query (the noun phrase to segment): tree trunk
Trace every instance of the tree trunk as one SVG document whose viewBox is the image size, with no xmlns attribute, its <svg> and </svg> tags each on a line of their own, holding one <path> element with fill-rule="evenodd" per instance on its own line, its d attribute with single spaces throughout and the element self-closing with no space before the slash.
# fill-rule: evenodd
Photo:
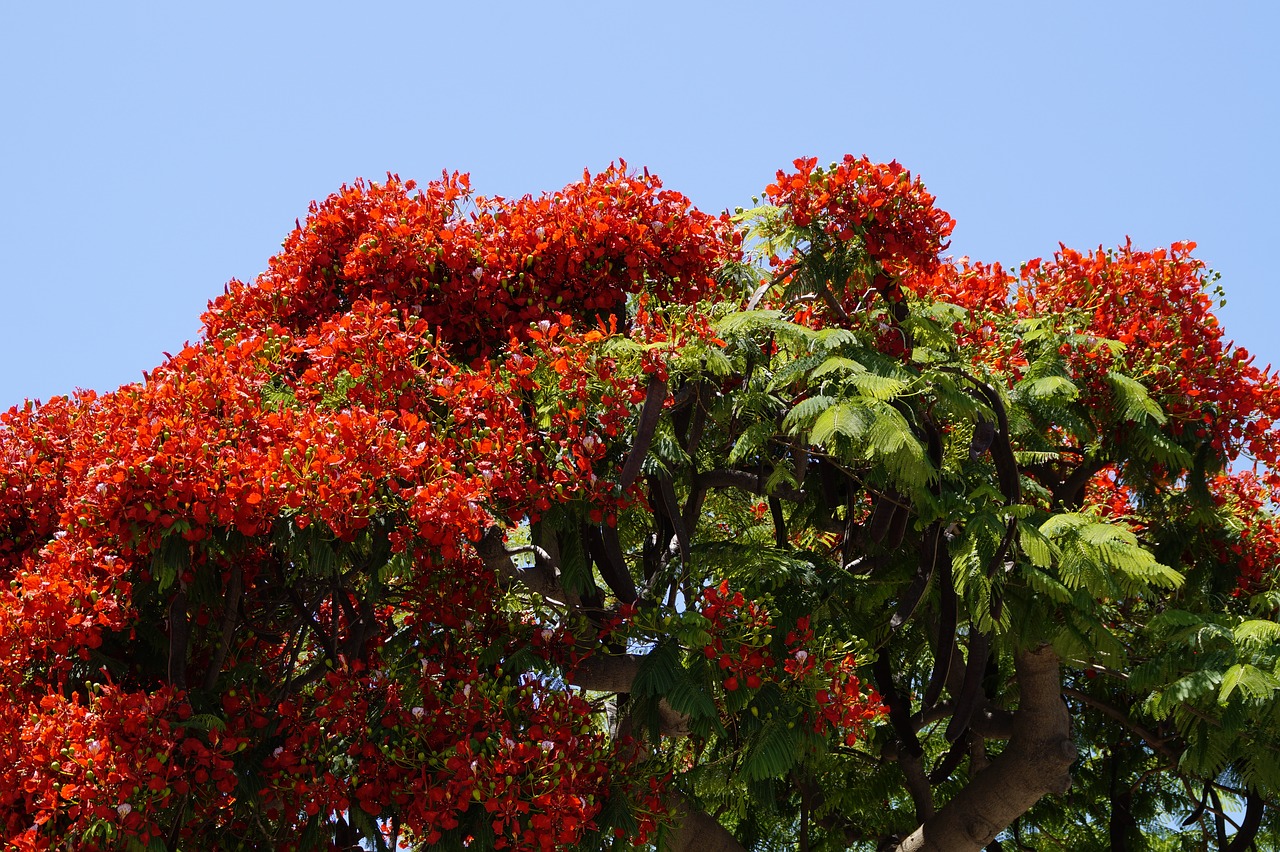
<svg viewBox="0 0 1280 852">
<path fill-rule="evenodd" d="M 744 848 L 727 829 L 711 816 L 701 811 L 691 808 L 683 797 L 673 796 L 668 800 L 675 818 L 675 824 L 669 836 L 669 842 L 661 847 L 672 852 L 745 852 Z"/>
<path fill-rule="evenodd" d="M 963 790 L 896 847 L 896 852 L 980 852 L 1006 827 L 1048 793 L 1062 794 L 1070 787 L 1069 767 L 1076 757 L 1076 749 L 1070 737 L 1070 717 L 1062 699 L 1059 660 L 1051 648 L 1044 646 L 1034 651 L 1018 653 L 1016 660 L 1017 677 L 1021 693 L 1019 708 L 1013 719 L 1013 732 L 1007 747 L 987 768 L 975 775 Z"/>
</svg>

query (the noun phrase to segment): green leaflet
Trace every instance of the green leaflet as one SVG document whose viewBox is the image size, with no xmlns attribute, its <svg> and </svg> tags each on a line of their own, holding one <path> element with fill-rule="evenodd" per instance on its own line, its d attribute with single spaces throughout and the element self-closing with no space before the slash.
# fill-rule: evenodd
<svg viewBox="0 0 1280 852">
<path fill-rule="evenodd" d="M 816 446 L 828 446 L 837 435 L 855 439 L 861 437 L 868 427 L 868 413 L 865 408 L 846 402 L 840 402 L 825 409 L 817 418 L 810 432 L 809 441 Z"/>
<path fill-rule="evenodd" d="M 782 425 L 783 430 L 792 435 L 797 435 L 810 426 L 822 412 L 835 403 L 835 399 L 829 396 L 821 395 L 814 395 L 801 401 L 794 406 L 784 419 Z"/>
<path fill-rule="evenodd" d="M 631 691 L 638 696 L 665 696 L 682 676 L 682 651 L 674 639 L 667 637 L 660 641 L 642 660 Z"/>
<path fill-rule="evenodd" d="M 831 356 L 825 360 L 808 375 L 811 380 L 816 380 L 831 373 L 852 373 L 859 374 L 866 373 L 866 367 L 855 360 L 842 356 Z"/>
<path fill-rule="evenodd" d="M 1234 628 L 1233 633 L 1236 642 L 1240 645 L 1247 645 L 1266 646 L 1272 643 L 1280 642 L 1280 625 L 1273 621 L 1257 619 L 1251 619 L 1241 623 Z"/>
<path fill-rule="evenodd" d="M 1036 401 L 1047 401 L 1060 404 L 1074 400 L 1079 396 L 1079 390 L 1076 385 L 1064 376 L 1053 375 L 1034 379 L 1025 380 L 1017 385 L 1018 393 Z"/>
<path fill-rule="evenodd" d="M 1055 515 L 1041 525 L 1040 532 L 1060 549 L 1059 576 L 1066 586 L 1073 589 L 1086 588 L 1094 597 L 1116 597 L 1140 595 L 1152 589 L 1171 589 L 1179 587 L 1184 580 L 1180 573 L 1158 562 L 1150 552 L 1139 544 L 1132 532 L 1119 526 L 1100 522 L 1090 516 L 1076 513 Z"/>
<path fill-rule="evenodd" d="M 889 401 L 902 394 L 907 389 L 907 382 L 901 379 L 868 372 L 852 373 L 849 379 L 850 383 L 864 396 L 883 401 Z"/>
<path fill-rule="evenodd" d="M 1107 380 L 1116 396 L 1116 400 L 1123 419 L 1140 422 L 1149 419 L 1162 426 L 1166 421 L 1166 417 L 1160 407 L 1150 396 L 1145 386 L 1136 380 L 1117 371 L 1110 371 L 1107 376 Z"/>
<path fill-rule="evenodd" d="M 1249 699 L 1267 699 L 1280 687 L 1280 682 L 1273 676 L 1247 663 L 1238 663 L 1229 667 L 1222 677 L 1218 700 L 1225 703 L 1238 688 Z"/>
<path fill-rule="evenodd" d="M 1162 691 L 1154 692 L 1147 700 L 1144 709 L 1157 719 L 1167 719 L 1174 709 L 1185 702 L 1194 703 L 1202 697 L 1216 693 L 1221 682 L 1222 673 L 1217 671 L 1193 671 L 1175 681 Z"/>
<path fill-rule="evenodd" d="M 775 424 L 770 421 L 762 421 L 749 425 L 737 439 L 729 453 L 727 461 L 731 465 L 737 465 L 755 460 L 758 456 L 768 445 L 776 430 Z"/>
</svg>

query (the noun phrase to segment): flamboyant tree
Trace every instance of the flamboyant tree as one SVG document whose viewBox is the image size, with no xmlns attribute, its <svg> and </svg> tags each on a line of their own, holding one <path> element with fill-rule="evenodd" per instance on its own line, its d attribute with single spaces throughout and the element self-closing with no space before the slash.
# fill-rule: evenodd
<svg viewBox="0 0 1280 852">
<path fill-rule="evenodd" d="M 902 167 L 849 157 L 825 169 L 806 159 L 779 173 L 756 209 L 711 217 L 649 175 L 617 166 L 549 195 L 511 200 L 472 196 L 467 177 L 354 184 L 313 208 L 252 285 L 233 280 L 205 314 L 202 336 L 132 386 L 13 408 L 0 417 L 0 827 L 11 849 L 597 848 L 652 844 L 668 849 L 1246 849 L 1280 835 L 1280 634 L 1277 580 L 1280 380 L 1223 339 L 1211 310 L 1217 284 L 1185 242 L 1160 250 L 1062 251 L 1018 270 L 942 258 L 953 221 Z"/>
</svg>

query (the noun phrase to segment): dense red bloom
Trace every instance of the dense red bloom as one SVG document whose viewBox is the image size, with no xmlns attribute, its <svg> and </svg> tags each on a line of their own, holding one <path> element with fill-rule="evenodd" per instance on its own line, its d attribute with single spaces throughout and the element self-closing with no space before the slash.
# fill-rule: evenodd
<svg viewBox="0 0 1280 852">
<path fill-rule="evenodd" d="M 914 271 L 930 274 L 938 268 L 940 253 L 954 227 L 954 219 L 934 205 L 935 198 L 896 161 L 886 164 L 872 163 L 867 157 L 857 158 L 849 154 L 827 171 L 818 169 L 816 157 L 794 160 L 795 172 L 778 171 L 776 181 L 765 189 L 770 202 L 787 208 L 790 218 L 800 227 L 811 227 L 840 242 L 860 238 L 868 255 L 894 276 Z"/>
<path fill-rule="evenodd" d="M 1223 333 L 1213 312 L 1204 263 L 1192 256 L 1195 243 L 1175 243 L 1168 249 L 1140 251 L 1127 242 L 1116 250 L 1082 253 L 1063 247 L 1051 262 L 1032 261 L 1023 267 L 1015 307 L 1019 317 L 1060 315 L 1095 342 L 1065 353 L 1074 372 L 1097 397 L 1108 398 L 1102 382 L 1114 365 L 1139 378 L 1174 421 L 1173 434 L 1209 439 L 1216 454 L 1229 462 L 1244 452 L 1273 471 L 1280 460 L 1280 439 L 1272 427 L 1280 418 L 1280 377 L 1254 366 L 1250 353 L 1223 340 Z M 1117 355 L 1101 342 L 1110 340 L 1122 345 Z"/>
<path fill-rule="evenodd" d="M 413 195 L 417 184 L 391 176 L 381 185 L 359 181 L 313 208 L 252 287 L 233 280 L 224 295 L 212 303 L 204 321 L 209 338 L 278 323 L 294 334 L 345 311 L 361 300 L 387 301 L 403 314 L 421 318 L 446 341 L 465 353 L 490 352 L 514 335 L 522 337 L 530 324 L 560 313 L 583 317 L 620 312 L 627 296 L 644 287 L 688 304 L 716 290 L 715 271 L 737 252 L 738 237 L 725 216 L 714 217 L 697 210 L 682 194 L 666 190 L 654 175 L 629 173 L 623 163 L 552 194 L 515 200 L 475 199 L 475 213 L 463 217 L 458 205 L 471 199 L 467 174 L 447 175 Z"/>
</svg>

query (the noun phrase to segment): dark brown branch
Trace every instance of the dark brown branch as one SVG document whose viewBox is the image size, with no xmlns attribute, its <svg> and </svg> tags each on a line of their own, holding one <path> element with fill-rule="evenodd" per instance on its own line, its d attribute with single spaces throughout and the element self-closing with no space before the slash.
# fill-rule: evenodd
<svg viewBox="0 0 1280 852">
<path fill-rule="evenodd" d="M 665 476 L 655 477 L 662 505 L 670 521 L 682 561 L 687 566 L 690 550 L 690 543 L 688 531 L 683 518 L 671 479 Z"/>
<path fill-rule="evenodd" d="M 988 700 L 981 705 L 971 716 L 968 730 L 977 737 L 986 740 L 1006 740 L 1011 737 L 1013 714 Z M 913 728 L 918 731 L 929 725 L 951 716 L 955 708 L 954 702 L 944 701 L 934 706 L 926 708 L 912 716 Z"/>
<path fill-rule="evenodd" d="M 661 415 L 668 391 L 667 382 L 654 375 L 649 380 L 646 397 L 641 412 L 634 443 L 626 461 L 620 479 L 620 486 L 624 491 L 629 488 L 640 472 L 643 459 L 647 455 L 657 423 Z"/>
<path fill-rule="evenodd" d="M 565 595 L 551 565 L 537 559 L 533 567 L 521 568 L 516 565 L 504 544 L 505 534 L 501 527 L 495 525 L 487 530 L 482 538 L 476 545 L 477 552 L 486 567 L 498 575 L 517 580 L 531 590 L 551 600 L 564 603 Z"/>
<path fill-rule="evenodd" d="M 897 687 L 892 676 L 892 668 L 885 648 L 880 653 L 871 667 L 877 688 L 887 705 L 891 724 L 897 737 L 896 760 L 905 778 L 908 790 L 914 802 L 918 819 L 924 821 L 934 814 L 934 805 L 931 789 L 923 767 L 923 750 L 912 722 L 909 699 Z"/>
<path fill-rule="evenodd" d="M 1071 511 L 1078 510 L 1083 502 L 1084 489 L 1090 479 L 1106 465 L 1095 460 L 1083 462 L 1064 480 L 1056 487 L 1052 489 L 1054 503 L 1058 504 Z"/>
<path fill-rule="evenodd" d="M 186 660 L 190 631 L 190 625 L 187 610 L 187 598 L 185 584 L 181 584 L 171 600 L 168 611 L 169 631 L 170 635 L 168 669 L 169 682 L 176 690 L 186 690 Z"/>
<path fill-rule="evenodd" d="M 616 527 L 605 525 L 589 528 L 586 535 L 587 548 L 599 568 L 602 577 L 616 597 L 624 604 L 633 603 L 638 599 L 638 593 L 634 581 L 628 569 Z"/>
<path fill-rule="evenodd" d="M 298 614 L 311 628 L 320 640 L 325 649 L 326 657 L 336 665 L 338 656 L 336 646 L 333 639 L 316 618 L 312 606 L 306 604 L 293 586 L 288 585 L 286 591 Z"/>
<path fill-rule="evenodd" d="M 219 644 L 212 659 L 203 684 L 205 690 L 211 690 L 215 685 L 229 651 L 237 624 L 242 590 L 242 568 L 237 564 L 231 570 L 225 597 L 223 619 L 221 627 Z"/>
<path fill-rule="evenodd" d="M 711 816 L 694 808 L 688 800 L 677 794 L 668 796 L 668 802 L 676 823 L 668 839 L 670 852 L 745 852 L 745 848 L 735 839 L 733 835 Z"/>
<path fill-rule="evenodd" d="M 763 480 L 756 472 L 727 469 L 718 469 L 698 474 L 694 480 L 694 489 L 733 488 L 757 495 L 766 496 Z M 773 490 L 772 495 L 790 502 L 801 502 L 804 498 L 803 492 L 786 486 L 779 486 Z"/>
<path fill-rule="evenodd" d="M 785 280 L 801 268 L 800 262 L 793 261 L 793 263 L 783 269 L 759 285 L 748 300 L 745 310 L 754 310 L 768 290 Z M 797 251 L 795 257 L 799 260 L 804 259 L 804 254 Z"/>
<path fill-rule="evenodd" d="M 1064 688 L 1062 692 L 1064 696 L 1074 699 L 1119 723 L 1143 740 L 1154 752 L 1172 763 L 1176 763 L 1180 755 L 1168 746 L 1168 741 L 1141 725 L 1131 720 L 1126 713 L 1084 692 L 1071 688 Z"/>
</svg>

